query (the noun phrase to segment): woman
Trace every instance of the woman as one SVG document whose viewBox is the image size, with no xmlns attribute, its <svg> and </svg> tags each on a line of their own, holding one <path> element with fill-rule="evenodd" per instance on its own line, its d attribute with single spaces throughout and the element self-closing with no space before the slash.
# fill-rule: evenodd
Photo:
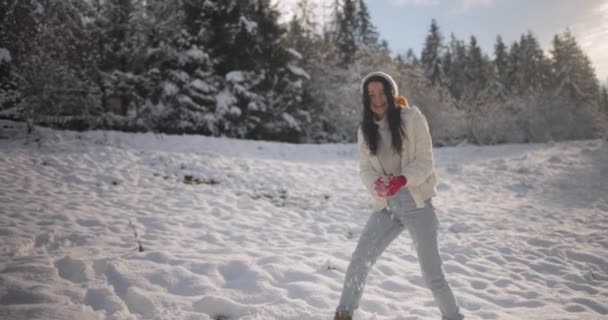
<svg viewBox="0 0 608 320">
<path fill-rule="evenodd" d="M 360 156 L 360 177 L 372 196 L 374 212 L 370 217 L 363 230 L 346 273 L 341 298 L 333 320 L 351 320 L 354 310 L 358 307 L 363 291 L 366 278 L 372 266 L 385 249 L 403 230 L 407 228 L 415 245 L 423 277 L 435 300 L 445 320 L 459 320 L 464 318 L 460 313 L 449 285 L 444 276 L 437 241 L 438 220 L 431 199 L 435 194 L 436 179 L 432 149 L 432 143 L 426 119 L 417 107 L 409 107 L 404 97 L 398 95 L 398 87 L 390 75 L 382 72 L 373 72 L 364 77 L 361 87 L 363 104 L 363 119 L 358 132 L 358 141 Z"/>
</svg>

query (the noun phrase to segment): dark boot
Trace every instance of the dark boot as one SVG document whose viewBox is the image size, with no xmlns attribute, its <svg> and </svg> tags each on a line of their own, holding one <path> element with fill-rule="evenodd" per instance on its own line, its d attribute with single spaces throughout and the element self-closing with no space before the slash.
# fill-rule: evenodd
<svg viewBox="0 0 608 320">
<path fill-rule="evenodd" d="M 455 319 L 454 317 L 453 320 L 464 320 L 464 316 L 460 313 L 458 313 L 458 314 Z M 444 316 L 442 319 L 445 320 L 451 320 L 453 319 L 448 319 L 448 318 Z"/>
<path fill-rule="evenodd" d="M 345 311 L 337 311 L 335 314 L 335 315 L 333 320 L 352 320 L 352 316 L 349 313 Z"/>
</svg>

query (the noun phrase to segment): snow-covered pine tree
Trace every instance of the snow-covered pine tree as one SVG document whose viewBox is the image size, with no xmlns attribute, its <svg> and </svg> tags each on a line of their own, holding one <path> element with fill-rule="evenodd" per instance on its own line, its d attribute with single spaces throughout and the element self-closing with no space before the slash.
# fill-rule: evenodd
<svg viewBox="0 0 608 320">
<path fill-rule="evenodd" d="M 39 25 L 35 13 L 38 6 L 37 1 L 31 0 L 5 0 L 0 2 L 0 112 L 0 116 L 18 119 L 20 118 L 18 107 L 21 98 L 25 83 L 19 80 L 21 76 L 19 72 L 24 56 L 29 52 L 34 43 L 32 40 L 37 32 Z"/>
<path fill-rule="evenodd" d="M 325 14 L 322 29 L 323 35 L 327 41 L 335 41 L 335 37 L 338 29 L 338 24 L 342 19 L 342 0 L 334 0 L 327 4 L 321 4 L 324 6 L 323 11 Z"/>
<path fill-rule="evenodd" d="M 447 47 L 444 51 L 441 57 L 441 63 L 443 70 L 444 74 L 446 75 L 445 79 L 445 83 L 443 85 L 448 87 L 450 86 L 450 82 L 449 75 L 451 72 L 452 56 L 451 48 Z"/>
<path fill-rule="evenodd" d="M 171 133 L 197 133 L 209 135 L 217 135 L 219 131 L 214 113 L 220 78 L 212 74 L 212 64 L 211 57 L 194 41 L 192 36 L 184 29 L 177 28 L 178 32 L 165 41 L 160 42 L 157 47 L 151 48 L 149 58 L 150 63 L 146 76 L 148 91 L 147 99 L 139 117 L 141 123 L 156 130 Z"/>
<path fill-rule="evenodd" d="M 132 22 L 136 14 L 136 5 L 133 0 L 106 0 L 100 2 L 101 17 L 99 23 L 102 29 L 103 35 L 102 40 L 103 50 L 101 54 L 103 58 L 100 62 L 100 68 L 103 70 L 127 70 L 132 60 L 130 52 L 133 48 L 133 39 L 135 31 L 133 29 Z"/>
<path fill-rule="evenodd" d="M 379 43 L 379 35 L 376 29 L 371 20 L 371 17 L 367 6 L 364 0 L 358 0 L 357 7 L 357 42 L 363 45 L 368 46 L 377 46 Z"/>
<path fill-rule="evenodd" d="M 417 66 L 420 64 L 419 60 L 413 50 L 414 49 L 409 48 L 406 53 L 405 60 L 407 62 L 413 65 Z"/>
<path fill-rule="evenodd" d="M 0 117 L 5 117 L 15 119 L 19 118 L 18 114 L 15 114 L 13 108 L 17 105 L 21 97 L 21 95 L 19 91 L 15 80 L 16 76 L 11 69 L 12 63 L 12 57 L 10 51 L 6 48 L 0 46 Z"/>
<path fill-rule="evenodd" d="M 492 79 L 492 86 L 495 86 L 494 80 L 493 69 L 488 57 L 482 52 L 481 48 L 478 44 L 475 36 L 471 36 L 467 51 L 465 67 L 466 82 L 466 86 L 462 97 L 465 101 L 465 103 L 471 105 L 472 109 L 478 108 L 482 104 L 489 99 L 495 99 L 485 90 L 489 88 L 490 82 Z M 479 112 L 479 110 L 470 110 L 474 112 Z"/>
<path fill-rule="evenodd" d="M 338 16 L 339 20 L 336 23 L 337 29 L 335 35 L 335 43 L 340 55 L 340 63 L 342 67 L 346 68 L 353 62 L 356 51 L 357 51 L 358 29 L 359 28 L 357 14 L 357 8 L 355 0 L 344 0 L 341 9 L 340 13 Z"/>
<path fill-rule="evenodd" d="M 519 44 L 519 61 L 520 67 L 516 83 L 517 83 L 517 91 L 523 94 L 527 92 L 543 92 L 549 88 L 550 74 L 550 65 L 549 61 L 545 56 L 541 47 L 538 41 L 532 32 L 528 32 L 521 36 Z"/>
<path fill-rule="evenodd" d="M 494 47 L 494 57 L 493 64 L 495 68 L 498 82 L 505 88 L 505 92 L 509 90 L 506 86 L 508 83 L 508 55 L 507 48 L 503 41 L 501 35 L 497 35 Z"/>
<path fill-rule="evenodd" d="M 273 138 L 273 140 L 292 141 L 300 141 L 304 136 L 303 124 L 308 120 L 308 115 L 301 107 L 304 82 L 310 79 L 309 75 L 301 66 L 302 55 L 289 49 L 285 43 L 285 29 L 278 24 L 279 13 L 275 8 L 270 6 L 269 1 L 262 1 L 254 10 L 253 19 L 259 26 L 258 38 L 261 45 L 259 60 L 263 62 L 262 66 L 265 76 L 261 84 L 262 90 L 266 91 L 267 103 L 270 111 L 260 115 L 263 124 L 254 128 L 251 132 L 251 136 L 255 138 Z"/>
<path fill-rule="evenodd" d="M 202 45 L 202 40 L 206 35 L 201 27 L 201 13 L 204 8 L 204 1 L 187 1 L 167 2 L 160 0 L 146 2 L 144 24 L 145 36 L 150 47 L 146 50 L 145 63 L 145 72 L 140 76 L 143 80 L 142 95 L 145 99 L 142 110 L 138 113 L 137 120 L 138 125 L 154 130 L 171 133 L 196 133 L 210 135 L 219 135 L 218 122 L 214 114 L 221 79 L 213 73 L 212 58 Z"/>
<path fill-rule="evenodd" d="M 595 99 L 599 90 L 599 81 L 592 66 L 591 61 L 578 44 L 576 40 L 570 31 L 566 30 L 563 34 L 555 36 L 553 40 L 553 49 L 551 50 L 553 75 L 554 82 L 552 84 L 558 95 L 566 95 L 570 98 L 574 99 L 574 103 L 587 103 L 591 100 Z"/>
<path fill-rule="evenodd" d="M 513 42 L 510 47 L 508 56 L 506 83 L 507 87 L 513 95 L 520 95 L 520 89 L 519 80 L 520 76 L 518 75 L 521 71 L 522 67 L 521 64 L 520 47 L 518 42 Z"/>
<path fill-rule="evenodd" d="M 288 24 L 285 39 L 285 46 L 297 57 L 299 54 L 300 66 L 309 74 L 309 79 L 303 83 L 302 100 L 298 112 L 304 116 L 303 130 L 305 131 L 305 140 L 308 142 L 314 142 L 316 137 L 320 136 L 323 129 L 321 125 L 322 121 L 323 113 L 320 108 L 323 103 L 318 95 L 314 93 L 314 73 L 310 72 L 314 70 L 323 58 L 319 45 L 322 41 L 321 36 L 315 31 L 318 31 L 318 23 L 314 17 L 315 5 L 309 0 L 300 0 L 297 4 L 297 9 Z"/>
<path fill-rule="evenodd" d="M 35 45 L 32 41 L 35 35 L 39 30 L 39 17 L 42 13 L 42 7 L 37 0 L 4 0 L 0 2 L 0 39 L 2 46 L 8 50 L 11 54 L 15 64 L 20 65 L 19 58 L 25 55 Z"/>
<path fill-rule="evenodd" d="M 101 101 L 105 114 L 107 127 L 125 126 L 124 120 L 122 124 L 115 123 L 120 117 L 116 117 L 116 113 L 121 116 L 123 121 L 126 117 L 134 117 L 140 107 L 144 103 L 144 99 L 141 95 L 141 86 L 144 81 L 141 75 L 144 70 L 144 58 L 147 42 L 143 35 L 144 1 L 134 0 L 96 0 L 98 10 L 97 21 L 98 33 L 97 31 L 98 53 L 97 70 L 98 74 L 97 83 L 101 92 Z"/>
<path fill-rule="evenodd" d="M 29 124 L 38 123 L 81 129 L 88 128 L 94 119 L 90 116 L 97 114 L 99 105 L 96 92 L 92 88 L 91 66 L 93 58 L 93 43 L 91 39 L 91 24 L 92 10 L 88 2 L 76 0 L 65 1 L 27 1 L 15 3 L 10 8 L 19 10 L 13 12 L 20 21 L 8 25 L 16 26 L 23 25 L 26 30 L 18 30 L 16 35 L 26 37 L 11 44 L 15 46 L 13 54 L 15 81 L 23 98 L 17 107 L 21 109 L 20 113 Z"/>
<path fill-rule="evenodd" d="M 297 8 L 290 22 L 299 25 L 298 29 L 300 34 L 299 37 L 310 40 L 313 39 L 319 39 L 320 35 L 318 34 L 319 28 L 319 22 L 315 16 L 318 6 L 311 0 L 299 0 L 296 6 Z M 306 50 L 311 53 L 316 51 L 313 49 L 312 44 L 308 43 Z M 294 37 L 295 30 L 291 30 L 294 28 L 289 28 L 288 32 L 292 33 Z M 302 59 L 307 60 L 306 55 L 304 55 Z"/>
<path fill-rule="evenodd" d="M 213 58 L 213 67 L 216 73 L 223 78 L 223 84 L 218 95 L 215 113 L 220 133 L 240 137 L 296 141 L 304 134 L 301 123 L 304 119 L 297 111 L 300 103 L 303 81 L 308 75 L 299 66 L 299 55 L 290 53 L 283 41 L 285 31 L 278 23 L 279 11 L 267 0 L 247 1 L 205 1 L 201 21 L 205 36 L 202 40 L 203 46 L 208 49 Z"/>
<path fill-rule="evenodd" d="M 543 112 L 552 130 L 551 135 L 553 139 L 579 139 L 595 137 L 599 135 L 599 131 L 602 126 L 598 121 L 597 113 L 598 108 L 599 81 L 588 57 L 580 47 L 568 29 L 563 34 L 555 36 L 553 40 L 552 59 L 553 80 L 552 93 L 548 100 L 556 102 L 551 112 Z"/>
<path fill-rule="evenodd" d="M 443 43 L 443 39 L 436 21 L 433 19 L 430 26 L 429 33 L 426 38 L 424 47 L 421 54 L 420 61 L 427 77 L 434 84 L 443 84 L 445 79 L 443 68 L 441 64 L 441 59 L 444 48 Z"/>
<path fill-rule="evenodd" d="M 463 41 L 456 38 L 454 34 L 451 34 L 451 38 L 449 48 L 450 56 L 449 69 L 446 74 L 447 82 L 447 86 L 451 94 L 456 100 L 460 100 L 463 96 L 469 80 L 466 74 L 468 55 L 467 48 Z"/>
<path fill-rule="evenodd" d="M 458 62 L 454 63 L 452 74 L 458 77 L 462 76 L 461 80 L 463 83 L 454 85 L 463 89 L 459 93 L 458 107 L 466 113 L 467 125 L 469 129 L 469 134 L 468 138 L 475 143 L 479 143 L 479 138 L 475 133 L 475 128 L 478 122 L 483 121 L 482 118 L 486 116 L 483 111 L 487 105 L 486 96 L 482 97 L 482 93 L 485 87 L 487 79 L 485 69 L 486 63 L 484 57 L 475 37 L 471 36 L 469 44 L 466 48 L 466 52 L 464 58 L 464 63 L 460 66 Z M 455 49 L 458 50 L 458 40 L 455 43 Z M 454 73 L 463 72 L 460 76 Z M 462 67 L 462 71 L 458 70 Z"/>
<path fill-rule="evenodd" d="M 311 95 L 316 103 L 316 107 L 312 109 L 310 125 L 307 129 L 309 140 L 316 142 L 334 142 L 345 141 L 350 134 L 345 134 L 339 129 L 346 120 L 338 116 L 344 105 L 337 93 L 338 87 L 344 84 L 344 70 L 340 65 L 340 58 L 339 51 L 334 41 L 335 35 L 334 30 L 326 26 L 323 29 L 323 34 L 314 40 L 315 48 L 310 63 L 307 68 L 311 78 L 307 83 Z M 340 16 L 339 11 L 336 15 Z M 354 106 L 347 106 L 351 108 Z"/>
<path fill-rule="evenodd" d="M 487 75 L 486 69 L 487 61 L 484 56 L 475 36 L 471 36 L 470 41 L 468 47 L 468 52 L 467 56 L 468 60 L 466 66 L 466 73 L 469 81 L 469 88 L 475 92 L 479 92 L 483 90 L 488 80 Z"/>
</svg>

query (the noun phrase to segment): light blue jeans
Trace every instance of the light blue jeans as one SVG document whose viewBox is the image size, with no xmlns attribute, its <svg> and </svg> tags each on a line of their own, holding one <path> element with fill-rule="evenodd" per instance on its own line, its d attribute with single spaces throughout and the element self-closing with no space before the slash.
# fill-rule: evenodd
<svg viewBox="0 0 608 320">
<path fill-rule="evenodd" d="M 366 278 L 372 266 L 387 247 L 406 227 L 415 245 L 422 274 L 427 286 L 430 290 L 445 320 L 460 320 L 464 318 L 460 313 L 451 289 L 445 278 L 438 249 L 437 232 L 439 224 L 435 210 L 430 200 L 427 200 L 425 208 L 416 208 L 408 189 L 404 188 L 394 197 L 389 198 L 389 206 L 381 211 L 371 215 L 364 228 L 350 262 L 345 277 L 343 290 L 337 311 L 345 311 L 351 314 L 357 309 L 365 286 Z"/>
</svg>

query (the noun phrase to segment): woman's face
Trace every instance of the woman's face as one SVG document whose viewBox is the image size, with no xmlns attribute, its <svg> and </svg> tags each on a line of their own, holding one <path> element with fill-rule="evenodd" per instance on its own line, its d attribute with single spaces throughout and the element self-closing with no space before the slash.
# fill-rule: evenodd
<svg viewBox="0 0 608 320">
<path fill-rule="evenodd" d="M 382 119 L 388 107 L 387 98 L 384 92 L 384 87 L 381 82 L 371 81 L 367 86 L 369 97 L 371 111 L 375 114 L 378 119 Z"/>
</svg>

